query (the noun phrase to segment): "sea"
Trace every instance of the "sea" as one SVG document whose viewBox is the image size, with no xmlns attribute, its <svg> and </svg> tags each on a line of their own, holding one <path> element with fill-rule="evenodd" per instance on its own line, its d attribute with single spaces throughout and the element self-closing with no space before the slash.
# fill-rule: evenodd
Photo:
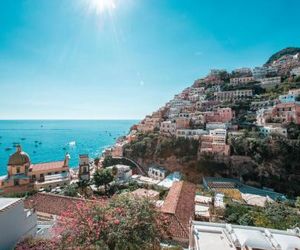
<svg viewBox="0 0 300 250">
<path fill-rule="evenodd" d="M 87 154 L 92 158 L 100 156 L 103 150 L 108 147 L 113 145 L 120 136 L 127 135 L 132 125 L 137 123 L 137 120 L 0 120 L 0 175 L 4 175 L 7 171 L 7 163 L 10 155 L 14 153 L 16 145 L 20 144 L 23 151 L 29 154 L 32 163 L 36 163 L 63 160 L 67 152 L 71 155 L 70 163 L 70 167 L 77 167 L 79 160 L 79 154 Z"/>
</svg>

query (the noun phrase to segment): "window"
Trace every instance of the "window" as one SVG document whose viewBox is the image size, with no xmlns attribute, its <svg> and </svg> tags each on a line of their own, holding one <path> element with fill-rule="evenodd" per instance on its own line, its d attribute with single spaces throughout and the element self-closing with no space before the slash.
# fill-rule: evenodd
<svg viewBox="0 0 300 250">
<path fill-rule="evenodd" d="M 14 184 L 15 186 L 19 186 L 19 179 L 14 179 Z"/>
<path fill-rule="evenodd" d="M 16 172 L 19 173 L 20 173 L 20 167 L 17 167 Z"/>
</svg>

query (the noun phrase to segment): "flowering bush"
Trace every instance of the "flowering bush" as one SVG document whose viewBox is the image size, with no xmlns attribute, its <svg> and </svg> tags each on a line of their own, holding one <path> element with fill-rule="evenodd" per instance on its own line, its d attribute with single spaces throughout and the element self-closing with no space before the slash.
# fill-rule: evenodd
<svg viewBox="0 0 300 250">
<path fill-rule="evenodd" d="M 77 204 L 75 209 L 66 211 L 61 217 L 54 230 L 57 239 L 62 247 L 73 248 L 78 248 L 90 249 L 90 248 L 127 250 L 132 249 L 155 249 L 159 244 L 160 236 L 166 222 L 155 210 L 152 202 L 146 199 L 142 199 L 127 195 L 120 195 L 114 198 L 105 206 L 101 206 L 97 203 L 87 202 L 82 202 Z"/>
</svg>

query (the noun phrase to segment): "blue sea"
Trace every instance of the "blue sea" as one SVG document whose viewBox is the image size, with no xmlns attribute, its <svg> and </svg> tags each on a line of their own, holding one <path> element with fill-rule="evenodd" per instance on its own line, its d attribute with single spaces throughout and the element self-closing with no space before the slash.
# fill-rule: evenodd
<svg viewBox="0 0 300 250">
<path fill-rule="evenodd" d="M 78 167 L 78 162 L 79 154 L 83 154 L 87 153 L 92 158 L 99 156 L 104 149 L 114 144 L 118 137 L 125 135 L 129 132 L 130 127 L 139 121 L 133 120 L 8 120 L 10 121 L 2 120 L 0 123 L 0 175 L 6 174 L 7 168 L 7 164 L 9 156 L 14 153 L 16 144 L 21 144 L 23 151 L 29 154 L 32 163 L 63 160 L 66 153 L 69 153 L 71 157 L 70 164 L 71 167 Z"/>
</svg>

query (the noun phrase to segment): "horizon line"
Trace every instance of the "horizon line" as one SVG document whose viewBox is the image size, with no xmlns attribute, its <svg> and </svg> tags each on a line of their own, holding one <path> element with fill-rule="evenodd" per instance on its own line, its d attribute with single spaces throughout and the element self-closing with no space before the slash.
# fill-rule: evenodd
<svg viewBox="0 0 300 250">
<path fill-rule="evenodd" d="M 109 121 L 113 120 L 118 121 L 118 120 L 129 121 L 136 121 L 144 119 L 142 118 L 24 118 L 20 118 L 6 119 L 0 118 L 0 121 Z"/>
</svg>

